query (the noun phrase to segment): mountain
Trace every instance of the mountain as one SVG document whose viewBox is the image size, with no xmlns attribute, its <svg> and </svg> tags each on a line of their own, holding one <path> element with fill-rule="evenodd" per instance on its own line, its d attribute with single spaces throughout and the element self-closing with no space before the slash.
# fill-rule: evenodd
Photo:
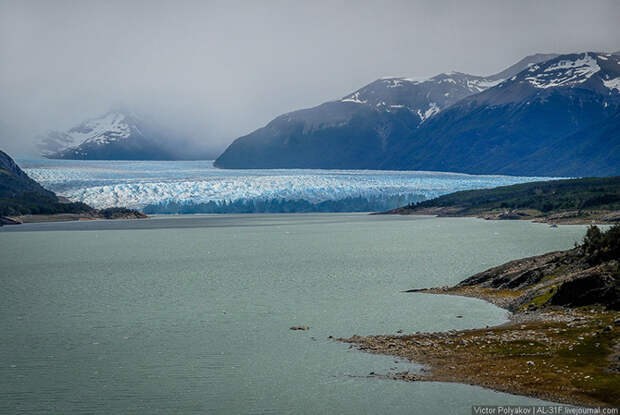
<svg viewBox="0 0 620 415">
<path fill-rule="evenodd" d="M 35 181 L 30 178 L 14 161 L 8 154 L 0 150 L 0 198 L 12 198 L 22 193 L 27 192 L 39 194 L 43 197 L 53 198 L 55 197 L 54 193 L 45 189 Z"/>
<path fill-rule="evenodd" d="M 35 181 L 30 178 L 13 160 L 10 156 L 0 150 L 0 215 L 17 215 L 35 213 L 79 213 L 91 210 L 89 206 L 82 203 L 65 203 L 52 192 L 45 189 Z"/>
<path fill-rule="evenodd" d="M 378 168 L 395 150 L 403 139 L 410 136 L 422 125 L 442 111 L 464 98 L 481 92 L 498 84 L 532 65 L 556 56 L 539 54 L 526 57 L 500 73 L 485 77 L 456 72 L 443 73 L 427 79 L 416 79 L 393 77 L 379 79 L 348 95 L 339 100 L 325 103 L 313 108 L 296 111 L 277 117 L 266 126 L 234 141 L 216 161 L 214 165 L 224 168 Z"/>
<path fill-rule="evenodd" d="M 113 160 L 166 160 L 208 158 L 208 156 L 196 151 L 195 146 L 191 145 L 185 140 L 152 121 L 138 116 L 128 111 L 111 111 L 98 118 L 88 120 L 65 132 L 52 131 L 39 138 L 39 149 L 44 157 L 58 159 Z"/>
<path fill-rule="evenodd" d="M 9 155 L 0 150 L 0 226 L 7 224 L 18 224 L 26 222 L 79 220 L 90 219 L 123 219 L 146 218 L 144 214 L 136 210 L 119 207 L 112 207 L 105 209 L 95 209 L 84 203 L 78 202 L 71 202 L 65 198 L 57 196 L 54 192 L 45 189 L 38 183 L 30 178 L 14 161 Z M 36 215 L 25 217 L 21 215 Z"/>
<path fill-rule="evenodd" d="M 481 173 L 557 176 L 603 176 L 620 174 L 620 59 L 615 54 L 587 53 L 563 55 L 532 66 L 496 86 L 478 94 L 465 98 L 431 119 L 400 143 L 399 147 L 379 165 L 382 169 L 398 169 L 454 171 L 477 174 Z"/>
</svg>

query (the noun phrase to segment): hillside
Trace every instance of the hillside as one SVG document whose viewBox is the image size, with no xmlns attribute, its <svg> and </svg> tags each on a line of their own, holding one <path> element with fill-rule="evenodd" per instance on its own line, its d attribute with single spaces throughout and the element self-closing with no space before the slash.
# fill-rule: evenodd
<svg viewBox="0 0 620 415">
<path fill-rule="evenodd" d="M 589 221 L 620 222 L 620 176 L 615 177 L 572 179 L 525 183 L 488 189 L 461 191 L 441 196 L 437 198 L 391 210 L 381 214 L 432 214 L 442 216 L 477 216 L 489 219 L 517 219 L 538 220 L 554 222 L 580 222 Z"/>
<path fill-rule="evenodd" d="M 403 77 L 393 77 L 381 78 L 338 100 L 324 103 L 316 107 L 291 112 L 278 117 L 264 127 L 234 141 L 216 161 L 215 166 L 223 168 L 274 168 L 381 169 L 383 164 L 399 147 L 402 141 L 414 134 L 417 129 L 439 113 L 462 99 L 492 87 L 532 65 L 556 55 L 531 55 L 499 73 L 488 77 L 455 72 L 442 73 L 427 79 L 414 79 Z"/>
<path fill-rule="evenodd" d="M 35 181 L 30 178 L 7 154 L 0 150 L 0 227 L 4 223 L 8 224 L 37 221 L 91 219 L 101 218 L 105 219 L 138 218 L 147 217 L 143 214 L 130 209 L 120 208 L 112 208 L 100 210 L 95 209 L 84 203 L 78 202 L 71 202 L 59 197 L 54 193 L 45 189 Z"/>
<path fill-rule="evenodd" d="M 5 153 L 0 150 L 0 216 L 8 216 L 30 214 L 84 213 L 92 210 L 91 207 L 83 203 L 64 203 L 52 192 L 45 189 L 32 179 Z"/>
<path fill-rule="evenodd" d="M 391 169 L 456 171 L 474 174 L 513 174 L 537 176 L 608 176 L 620 174 L 620 131 L 617 127 L 620 118 L 620 56 L 590 52 L 582 54 L 564 55 L 533 66 L 500 84 L 481 93 L 464 99 L 431 119 L 406 140 L 402 141 L 401 146 L 383 162 L 382 168 Z"/>
<path fill-rule="evenodd" d="M 543 176 L 612 176 L 620 173 L 620 56 L 606 53 L 587 52 L 567 55 L 535 55 L 498 74 L 486 77 L 453 72 L 441 74 L 426 80 L 399 78 L 380 79 L 339 100 L 280 116 L 264 127 L 234 141 L 216 161 L 217 168 L 323 168 L 444 171 L 477 174 L 497 174 Z"/>
</svg>

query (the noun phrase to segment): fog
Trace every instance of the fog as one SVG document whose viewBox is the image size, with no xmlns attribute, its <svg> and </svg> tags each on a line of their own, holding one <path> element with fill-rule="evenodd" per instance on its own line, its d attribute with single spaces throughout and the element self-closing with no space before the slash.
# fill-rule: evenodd
<svg viewBox="0 0 620 415">
<path fill-rule="evenodd" d="M 0 148 L 16 156 L 35 155 L 33 137 L 50 129 L 65 130 L 89 117 L 97 116 L 119 105 L 153 117 L 200 144 L 219 152 L 234 139 L 266 124 L 278 114 L 334 100 L 382 76 L 428 76 L 451 70 L 483 75 L 497 72 L 526 55 L 539 52 L 615 51 L 620 49 L 620 2 L 616 1 L 397 1 L 120 1 L 0 0 Z"/>
</svg>

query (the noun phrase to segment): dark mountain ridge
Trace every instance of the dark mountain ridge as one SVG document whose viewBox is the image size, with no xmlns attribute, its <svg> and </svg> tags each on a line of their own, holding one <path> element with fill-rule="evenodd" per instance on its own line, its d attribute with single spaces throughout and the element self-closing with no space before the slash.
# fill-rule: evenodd
<svg viewBox="0 0 620 415">
<path fill-rule="evenodd" d="M 442 74 L 424 81 L 396 78 L 380 79 L 337 101 L 280 116 L 263 128 L 236 140 L 216 161 L 216 166 L 226 168 L 333 168 L 448 171 L 479 174 L 502 174 L 560 176 L 599 176 L 620 174 L 620 131 L 617 127 L 620 119 L 620 67 L 617 55 L 594 52 L 566 55 L 542 54 L 530 56 L 496 75 L 481 77 L 458 73 Z"/>
<path fill-rule="evenodd" d="M 413 170 L 445 170 L 476 174 L 486 173 L 555 176 L 600 176 L 620 174 L 620 130 L 616 129 L 620 119 L 620 89 L 609 87 L 609 81 L 620 78 L 620 65 L 617 60 L 594 52 L 561 56 L 529 68 L 495 87 L 476 95 L 465 98 L 432 119 L 420 128 L 381 164 L 381 168 Z"/>
<path fill-rule="evenodd" d="M 89 206 L 83 203 L 64 203 L 52 192 L 45 189 L 38 183 L 30 178 L 13 160 L 10 156 L 0 150 L 0 216 L 20 215 L 23 214 L 80 213 L 92 210 Z"/>
<path fill-rule="evenodd" d="M 544 58 L 548 55 L 533 55 L 522 60 L 498 74 L 485 77 L 456 72 L 443 73 L 427 79 L 415 79 L 396 77 L 379 79 L 336 101 L 328 102 L 312 108 L 296 111 L 279 116 L 264 127 L 234 141 L 216 161 L 216 166 L 226 168 L 342 168 L 375 169 L 398 147 L 400 141 L 413 134 L 418 127 L 444 109 L 466 97 L 483 91 L 502 81 L 505 77 L 513 75 Z"/>
<path fill-rule="evenodd" d="M 62 220 L 144 218 L 144 214 L 131 209 L 115 207 L 101 210 L 95 209 L 84 203 L 78 202 L 71 202 L 65 198 L 59 197 L 53 192 L 45 189 L 38 183 L 29 177 L 14 161 L 10 156 L 0 150 L 0 227 L 4 224 L 19 224 L 23 220 L 15 217 L 25 215 L 34 215 L 40 218 L 29 217 L 27 221 L 36 222 L 38 218 L 44 221 Z"/>
</svg>

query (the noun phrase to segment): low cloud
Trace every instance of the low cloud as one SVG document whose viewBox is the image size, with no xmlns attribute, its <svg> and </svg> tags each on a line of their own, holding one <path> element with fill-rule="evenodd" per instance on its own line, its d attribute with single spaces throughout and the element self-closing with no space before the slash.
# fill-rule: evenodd
<svg viewBox="0 0 620 415">
<path fill-rule="evenodd" d="M 0 148 L 19 155 L 35 154 L 33 137 L 49 129 L 64 129 L 121 105 L 156 118 L 201 147 L 221 151 L 232 140 L 266 124 L 275 115 L 340 97 L 384 75 L 427 76 L 452 69 L 481 75 L 496 72 L 530 53 L 620 49 L 620 2 L 612 1 L 583 2 L 577 1 L 476 1 L 300 2 L 276 1 L 263 2 L 197 1 L 39 1 L 17 0 L 0 2 Z"/>
</svg>

